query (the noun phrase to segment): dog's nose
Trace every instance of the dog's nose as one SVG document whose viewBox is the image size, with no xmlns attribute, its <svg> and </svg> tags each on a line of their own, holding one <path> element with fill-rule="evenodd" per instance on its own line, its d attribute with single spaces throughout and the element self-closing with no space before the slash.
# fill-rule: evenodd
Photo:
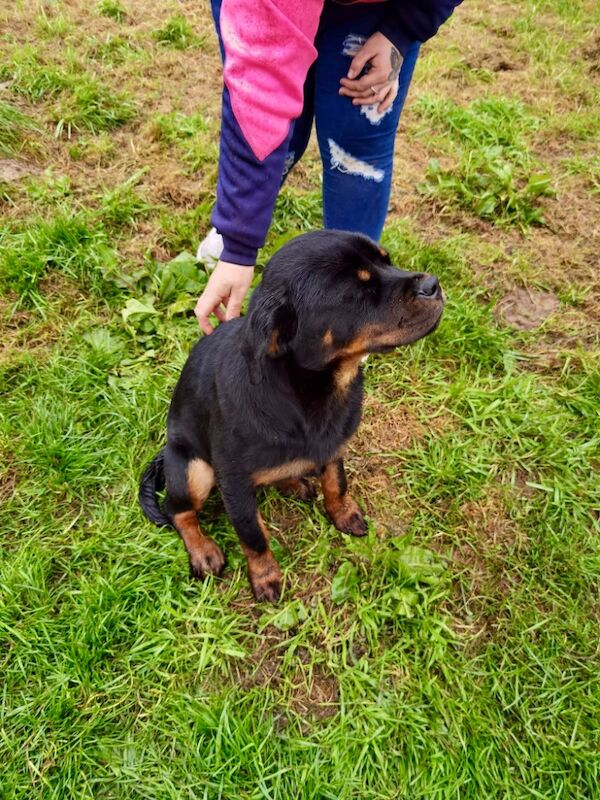
<svg viewBox="0 0 600 800">
<path fill-rule="evenodd" d="M 440 286 L 437 277 L 430 275 L 424 275 L 418 279 L 415 289 L 416 296 L 431 297 L 436 297 L 440 292 Z"/>
</svg>

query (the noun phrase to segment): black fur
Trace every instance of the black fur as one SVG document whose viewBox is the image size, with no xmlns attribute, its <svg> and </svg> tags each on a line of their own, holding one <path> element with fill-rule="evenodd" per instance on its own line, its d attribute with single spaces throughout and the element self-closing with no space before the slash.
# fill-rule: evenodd
<svg viewBox="0 0 600 800">
<path fill-rule="evenodd" d="M 296 237 L 274 255 L 250 301 L 247 316 L 223 324 L 194 346 L 177 383 L 168 415 L 166 447 L 145 472 L 139 498 L 146 515 L 157 525 L 192 507 L 186 470 L 191 460 L 200 458 L 212 467 L 229 516 L 243 544 L 254 553 L 264 553 L 268 546 L 257 519 L 254 474 L 300 460 L 312 463 L 318 475 L 324 466 L 339 457 L 340 448 L 353 435 L 360 421 L 363 389 L 362 370 L 357 366 L 360 356 L 369 352 L 385 352 L 427 335 L 438 323 L 444 303 L 436 279 L 399 270 L 376 244 L 364 236 L 336 231 L 322 231 Z M 163 485 L 163 471 L 167 492 L 164 513 L 150 496 Z"/>
<path fill-rule="evenodd" d="M 143 511 L 150 521 L 159 526 L 169 526 L 173 524 L 170 519 L 159 506 L 157 494 L 165 488 L 164 467 L 164 450 L 160 450 L 159 452 L 149 464 L 143 474 L 140 484 L 138 499 Z"/>
</svg>

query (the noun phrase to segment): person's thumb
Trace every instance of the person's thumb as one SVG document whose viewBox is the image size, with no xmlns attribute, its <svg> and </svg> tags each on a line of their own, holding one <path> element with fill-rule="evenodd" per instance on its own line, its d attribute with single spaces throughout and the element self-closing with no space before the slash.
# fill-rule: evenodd
<svg viewBox="0 0 600 800">
<path fill-rule="evenodd" d="M 367 47 L 363 46 L 359 52 L 354 56 L 347 74 L 348 79 L 353 79 L 361 73 L 366 64 L 370 60 L 371 55 Z"/>
</svg>

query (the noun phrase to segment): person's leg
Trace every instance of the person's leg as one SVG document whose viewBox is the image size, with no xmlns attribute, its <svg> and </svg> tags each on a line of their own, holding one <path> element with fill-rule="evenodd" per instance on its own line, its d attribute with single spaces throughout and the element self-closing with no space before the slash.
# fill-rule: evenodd
<svg viewBox="0 0 600 800">
<path fill-rule="evenodd" d="M 376 240 L 380 237 L 388 207 L 392 177 L 395 134 L 417 59 L 419 47 L 418 42 L 407 52 L 399 76 L 398 94 L 389 110 L 380 115 L 375 106 L 353 106 L 350 98 L 339 96 L 340 78 L 346 75 L 352 58 L 365 40 L 377 31 L 384 11 L 379 8 L 363 11 L 364 7 L 349 21 L 323 24 L 317 41 L 318 55 L 315 74 L 315 113 L 318 139 L 323 165 L 323 200 L 325 228 L 349 230 L 366 234 Z"/>
<path fill-rule="evenodd" d="M 304 87 L 304 101 L 302 113 L 297 119 L 292 122 L 292 133 L 288 148 L 288 152 L 285 160 L 282 178 L 282 185 L 291 170 L 301 158 L 305 151 L 309 141 L 312 128 L 314 113 L 314 101 L 315 69 L 314 64 L 309 71 L 307 77 Z"/>
</svg>

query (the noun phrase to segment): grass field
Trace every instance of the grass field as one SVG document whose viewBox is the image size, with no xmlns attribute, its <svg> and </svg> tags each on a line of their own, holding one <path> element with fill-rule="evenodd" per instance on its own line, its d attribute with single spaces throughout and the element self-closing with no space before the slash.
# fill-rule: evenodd
<svg viewBox="0 0 600 800">
<path fill-rule="evenodd" d="M 183 547 L 174 533 L 152 527 L 136 507 L 137 476 L 162 442 L 169 394 L 199 328 L 189 313 L 206 279 L 190 256 L 209 223 L 217 168 L 220 68 L 207 2 L 129 0 L 18 2 L 0 9 L 0 254 L 1 366 L 0 787 L 1 799 L 280 799 L 600 798 L 599 509 L 599 372 L 600 14 L 593 0 L 466 0 L 449 25 L 424 48 L 398 136 L 395 188 L 384 242 L 399 265 L 437 273 L 448 297 L 445 318 L 435 335 L 400 353 L 368 360 L 365 420 L 346 460 L 354 495 L 369 513 L 368 539 L 352 540 L 333 529 L 319 500 L 311 507 L 266 491 L 260 503 L 285 575 L 284 598 L 277 608 L 253 603 L 239 545 L 216 496 L 205 509 L 205 527 L 225 549 L 229 564 L 222 579 L 191 583 Z M 320 225 L 319 161 L 314 145 L 283 191 L 261 264 L 288 235 Z"/>
</svg>

